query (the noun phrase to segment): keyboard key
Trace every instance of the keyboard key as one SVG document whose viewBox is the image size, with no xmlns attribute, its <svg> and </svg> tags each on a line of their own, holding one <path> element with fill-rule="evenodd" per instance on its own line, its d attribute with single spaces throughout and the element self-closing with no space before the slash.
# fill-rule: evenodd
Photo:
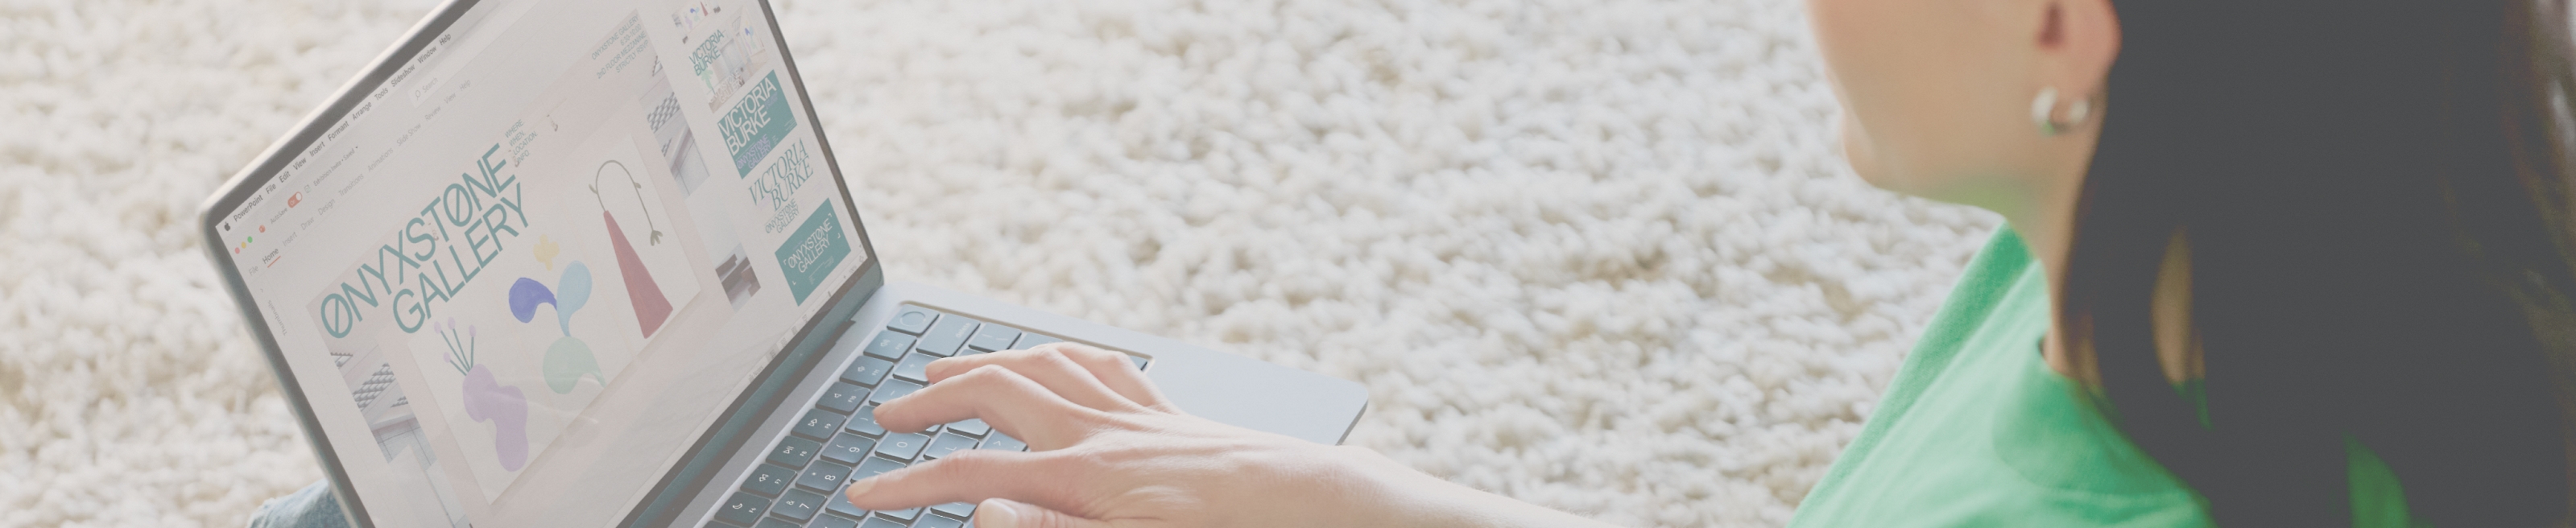
<svg viewBox="0 0 2576 528">
<path fill-rule="evenodd" d="M 923 384 L 897 379 L 888 379 L 872 393 L 868 402 L 872 404 L 881 404 L 922 389 Z"/>
<path fill-rule="evenodd" d="M 862 463 L 850 478 L 853 481 L 877 476 L 906 467 L 907 462 L 872 456 L 866 461 Z M 916 516 L 919 508 L 898 511 L 880 511 L 879 514 L 894 516 L 909 521 Z"/>
<path fill-rule="evenodd" d="M 908 528 L 907 524 L 882 518 L 872 518 L 860 527 L 863 528 Z"/>
<path fill-rule="evenodd" d="M 1010 451 L 1025 451 L 1029 448 L 1025 443 L 1002 432 L 995 431 L 985 439 L 979 447 L 981 449 L 986 449 Z"/>
<path fill-rule="evenodd" d="M 1014 349 L 1023 350 L 1047 343 L 1062 342 L 1063 340 L 1048 336 L 1032 333 L 1025 333 L 1009 348 Z"/>
<path fill-rule="evenodd" d="M 859 521 L 833 515 L 818 515 L 808 527 L 813 528 L 855 528 L 859 527 Z M 834 502 L 846 504 L 846 500 L 842 499 Z M 825 500 L 834 500 L 830 497 Z"/>
<path fill-rule="evenodd" d="M 920 515 L 921 508 L 912 508 L 901 510 L 880 510 L 875 512 L 880 516 L 903 520 L 903 521 L 910 522 Z"/>
<path fill-rule="evenodd" d="M 968 338 L 981 326 L 981 322 L 965 317 L 951 314 L 940 318 L 923 336 L 914 346 L 915 350 L 921 351 L 940 356 L 949 356 L 957 352 Z"/>
<path fill-rule="evenodd" d="M 904 306 L 888 323 L 887 328 L 900 332 L 919 335 L 926 329 L 930 327 L 934 319 L 938 318 L 940 312 L 916 306 Z"/>
<path fill-rule="evenodd" d="M 1000 325 L 994 324 L 985 324 L 967 341 L 967 346 L 973 349 L 985 351 L 1009 350 L 1013 342 L 1021 336 L 1021 331 Z"/>
<path fill-rule="evenodd" d="M 914 337 L 897 333 L 887 332 L 880 332 L 869 344 L 864 351 L 866 355 L 883 358 L 891 360 L 899 358 L 908 349 L 913 347 L 915 343 Z"/>
<path fill-rule="evenodd" d="M 776 502 L 772 509 L 772 514 L 785 516 L 800 521 L 808 520 L 820 509 L 824 498 L 821 494 L 801 489 L 789 491 Z"/>
<path fill-rule="evenodd" d="M 871 457 L 860 464 L 850 480 L 856 480 L 878 476 L 891 471 L 902 469 L 908 466 L 907 462 L 878 457 Z"/>
<path fill-rule="evenodd" d="M 971 449 L 978 445 L 977 439 L 950 432 L 946 432 L 937 436 L 924 451 L 923 458 L 934 459 L 946 456 L 957 451 Z"/>
<path fill-rule="evenodd" d="M 866 435 L 871 437 L 884 435 L 886 431 L 879 426 L 874 417 L 874 412 L 877 406 L 873 404 L 868 404 L 857 410 L 845 426 L 845 430 L 849 432 Z"/>
<path fill-rule="evenodd" d="M 927 383 L 926 368 L 927 364 L 942 358 L 919 352 L 915 352 L 906 356 L 896 364 L 891 375 L 899 379 Z"/>
<path fill-rule="evenodd" d="M 869 512 L 857 508 L 847 500 L 846 485 L 842 488 L 837 490 L 826 499 L 826 511 L 833 514 L 854 518 L 862 519 L 866 517 Z M 860 476 L 854 475 L 853 481 Z"/>
<path fill-rule="evenodd" d="M 774 497 L 782 492 L 798 472 L 793 469 L 767 464 L 761 464 L 744 480 L 743 489 L 762 496 Z"/>
<path fill-rule="evenodd" d="M 946 429 L 972 436 L 980 437 L 986 435 L 990 430 L 989 426 L 980 419 L 969 419 L 964 421 L 956 422 L 947 425 Z"/>
<path fill-rule="evenodd" d="M 856 359 L 841 375 L 842 379 L 862 386 L 873 387 L 880 383 L 892 369 L 893 364 L 891 360 L 863 356 Z"/>
<path fill-rule="evenodd" d="M 820 448 L 822 444 L 816 441 L 790 436 L 780 440 L 779 444 L 771 450 L 767 458 L 769 462 L 795 468 L 802 468 L 812 459 Z"/>
<path fill-rule="evenodd" d="M 753 525 L 770 507 L 770 500 L 746 493 L 736 493 L 727 502 L 723 504 L 715 515 L 715 519 L 741 526 Z"/>
<path fill-rule="evenodd" d="M 923 516 L 912 525 L 912 528 L 962 528 L 965 521 L 934 515 Z"/>
<path fill-rule="evenodd" d="M 846 382 L 837 382 L 825 391 L 817 405 L 822 408 L 841 414 L 848 414 L 864 401 L 870 389 Z"/>
<path fill-rule="evenodd" d="M 878 444 L 875 452 L 880 455 L 899 460 L 912 460 L 923 450 L 931 439 L 928 435 L 917 433 L 892 433 L 885 436 Z"/>
<path fill-rule="evenodd" d="M 848 465 L 855 465 L 868 453 L 872 451 L 875 441 L 869 438 L 853 434 L 843 434 L 838 436 L 821 451 L 822 458 Z"/>
<path fill-rule="evenodd" d="M 792 522 L 781 520 L 775 517 L 763 518 L 760 523 L 755 528 L 801 528 L 801 526 Z"/>
<path fill-rule="evenodd" d="M 819 441 L 830 439 L 835 432 L 841 427 L 846 417 L 825 409 L 810 409 L 805 414 L 803 418 L 798 421 L 791 431 L 795 434 Z"/>
<path fill-rule="evenodd" d="M 796 483 L 799 487 L 822 491 L 837 490 L 854 469 L 850 466 L 829 460 L 820 460 L 806 468 Z"/>
<path fill-rule="evenodd" d="M 933 511 L 941 513 L 960 519 L 970 519 L 977 505 L 973 503 L 958 502 L 937 505 L 930 507 Z"/>
</svg>

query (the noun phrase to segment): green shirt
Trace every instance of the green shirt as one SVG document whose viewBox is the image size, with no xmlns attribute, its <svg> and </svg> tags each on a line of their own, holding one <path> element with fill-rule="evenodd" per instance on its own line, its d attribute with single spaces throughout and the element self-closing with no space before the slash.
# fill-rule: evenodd
<svg viewBox="0 0 2576 528">
<path fill-rule="evenodd" d="M 1794 527 L 2013 526 L 2110 526 L 2147 527 L 2212 526 L 2203 498 L 2134 445 L 2079 394 L 2084 388 L 2047 367 L 2038 347 L 2052 321 L 2045 274 L 2013 230 L 2004 227 L 1978 253 L 1888 387 L 1885 396 L 1860 433 L 1807 496 L 1790 524 Z M 2394 475 L 2370 451 L 2347 439 L 2356 527 L 2411 527 Z"/>
</svg>

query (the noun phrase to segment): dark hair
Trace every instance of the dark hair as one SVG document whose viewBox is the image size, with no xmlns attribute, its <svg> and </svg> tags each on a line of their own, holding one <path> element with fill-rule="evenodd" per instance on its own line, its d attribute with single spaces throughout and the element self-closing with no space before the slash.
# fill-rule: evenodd
<svg viewBox="0 0 2576 528">
<path fill-rule="evenodd" d="M 2129 438 L 2205 497 L 2213 518 L 2227 526 L 2350 526 L 2345 439 L 2348 435 L 2376 453 L 2398 477 L 2413 516 L 2440 526 L 2562 526 L 2570 523 L 2571 424 L 2576 424 L 2576 271 L 2571 260 L 2569 14 L 2563 0 L 2334 2 L 2123 0 L 2116 3 L 2123 48 L 2109 75 L 2099 145 L 2085 180 L 2062 291 L 2067 340 L 2100 368 L 2108 408 Z M 2149 320 L 2150 300 L 2168 241 L 2179 234 L 2189 246 L 2193 327 L 2204 355 L 2207 425 L 2162 373 Z"/>
</svg>

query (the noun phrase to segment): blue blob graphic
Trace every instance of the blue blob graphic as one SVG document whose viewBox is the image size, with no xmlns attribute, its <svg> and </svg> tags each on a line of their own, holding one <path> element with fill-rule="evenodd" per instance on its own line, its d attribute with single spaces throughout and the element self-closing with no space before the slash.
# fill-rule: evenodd
<svg viewBox="0 0 2576 528">
<path fill-rule="evenodd" d="M 576 261 L 567 265 L 557 286 L 558 295 L 557 306 L 559 323 L 565 334 L 569 336 L 569 318 L 585 305 L 592 291 L 592 275 L 584 263 Z"/>
<path fill-rule="evenodd" d="M 534 316 L 534 311 L 540 304 L 556 304 L 556 295 L 539 282 L 524 277 L 518 279 L 508 291 L 508 303 L 514 318 L 523 323 L 531 321 Z M 587 296 L 587 283 L 583 295 Z M 558 312 L 562 311 L 559 304 Z"/>
</svg>

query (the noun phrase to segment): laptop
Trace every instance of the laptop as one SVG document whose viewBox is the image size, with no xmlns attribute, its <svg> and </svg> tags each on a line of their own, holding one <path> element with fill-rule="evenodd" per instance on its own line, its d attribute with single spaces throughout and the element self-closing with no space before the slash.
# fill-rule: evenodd
<svg viewBox="0 0 2576 528">
<path fill-rule="evenodd" d="M 202 206 L 204 244 L 265 354 L 351 521 L 360 526 L 493 526 L 956 527 L 973 519 L 971 503 L 892 511 L 859 511 L 840 498 L 845 482 L 972 449 L 1027 449 L 1009 434 L 972 419 L 916 434 L 888 433 L 871 419 L 874 406 L 923 387 L 927 361 L 1069 341 L 1124 353 L 1187 413 L 1320 443 L 1339 443 L 1367 404 L 1358 384 L 1052 313 L 885 277 L 852 196 L 866 192 L 841 174 L 768 4 L 760 0 L 455 0 L 442 5 Z"/>
</svg>

